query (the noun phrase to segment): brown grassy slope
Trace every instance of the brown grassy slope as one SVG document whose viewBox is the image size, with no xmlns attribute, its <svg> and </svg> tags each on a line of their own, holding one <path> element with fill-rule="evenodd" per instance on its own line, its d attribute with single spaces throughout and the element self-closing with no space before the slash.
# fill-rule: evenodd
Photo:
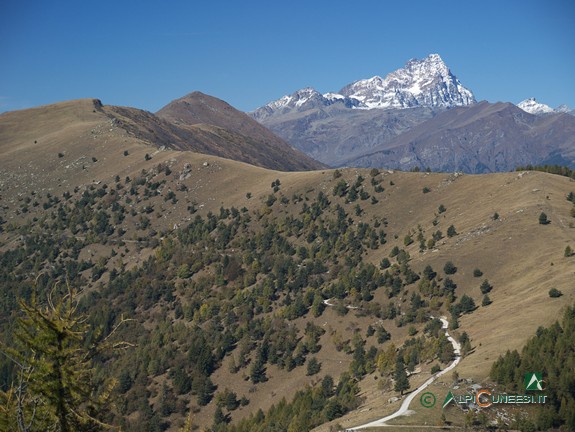
<svg viewBox="0 0 575 432">
<path fill-rule="evenodd" d="M 8 148 L 17 149 L 22 145 L 31 149 L 35 142 L 41 144 L 40 151 L 46 151 L 58 143 L 63 148 L 68 146 L 70 140 L 84 140 L 88 135 L 96 140 L 100 138 L 118 140 L 120 144 L 131 138 L 157 148 L 163 147 L 172 149 L 192 151 L 242 161 L 254 165 L 284 171 L 307 170 L 321 168 L 321 164 L 298 152 L 266 130 L 273 137 L 268 140 L 258 136 L 245 135 L 235 130 L 209 124 L 197 125 L 177 125 L 142 110 L 126 107 L 104 106 L 97 99 L 87 99 L 59 103 L 26 110 L 5 113 L 0 116 L 0 142 Z"/>
<path fill-rule="evenodd" d="M 397 187 L 393 192 L 388 188 L 390 202 L 388 214 L 390 232 L 399 234 L 395 244 L 402 245 L 404 234 L 419 223 L 429 232 L 440 228 L 446 234 L 446 228 L 453 223 L 459 234 L 451 239 L 445 238 L 431 251 L 419 253 L 416 243 L 409 247 L 413 269 L 422 270 L 428 263 L 442 275 L 445 261 L 452 260 L 459 270 L 451 278 L 458 284 L 457 295 L 469 294 L 479 307 L 475 312 L 460 319 L 460 328 L 455 334 L 465 331 L 470 336 L 474 350 L 457 368 L 460 376 L 472 378 L 477 382 L 487 382 L 491 363 L 507 350 L 520 349 L 540 326 L 548 326 L 560 317 L 562 309 L 575 301 L 575 289 L 573 285 L 574 259 L 564 257 L 565 245 L 575 245 L 575 230 L 569 226 L 574 219 L 568 214 L 572 205 L 565 200 L 565 195 L 575 188 L 575 183 L 570 179 L 533 172 L 456 177 L 447 175 L 400 173 L 390 175 Z M 394 393 L 379 391 L 376 381 L 364 380 L 362 388 L 367 400 L 357 411 L 335 422 L 349 427 L 375 419 L 392 412 L 399 407 L 399 403 L 389 407 L 387 401 Z M 493 291 L 489 295 L 493 303 L 486 307 L 480 307 L 482 296 L 479 286 L 486 277 L 493 286 Z M 440 203 L 444 204 L 448 211 L 438 217 L 439 223 L 435 228 L 431 223 Z M 416 411 L 422 425 L 426 418 L 426 410 L 420 407 L 416 401 L 410 408 Z M 542 210 L 551 218 L 551 224 L 545 226 L 538 223 L 538 216 Z M 549 298 L 548 291 L 553 287 L 560 289 L 564 295 L 558 299 Z M 370 257 L 375 263 L 386 254 L 375 251 Z M 475 268 L 481 269 L 485 275 L 476 279 L 472 273 Z M 451 374 L 440 378 L 440 383 L 451 383 Z M 433 191 L 425 195 L 420 191 L 423 186 L 429 186 Z M 498 212 L 501 218 L 497 221 L 490 219 L 494 212 Z M 326 426 L 317 431 L 328 430 Z"/>
<path fill-rule="evenodd" d="M 533 334 L 537 326 L 550 323 L 557 317 L 556 310 L 560 303 L 548 297 L 549 288 L 562 287 L 568 304 L 573 302 L 573 288 L 570 281 L 575 262 L 563 256 L 565 246 L 575 240 L 575 233 L 569 225 L 573 220 L 569 215 L 570 203 L 565 200 L 566 192 L 575 188 L 575 184 L 568 179 L 528 172 L 486 176 L 463 176 L 452 183 L 440 182 L 423 200 L 433 199 L 434 194 L 448 209 L 440 224 L 445 232 L 447 226 L 454 224 L 460 235 L 447 240 L 434 251 L 415 257 L 413 265 L 431 263 L 436 270 L 441 270 L 446 260 L 451 260 L 461 269 L 453 278 L 459 285 L 459 294 L 468 293 L 479 306 L 482 296 L 478 285 L 487 277 L 495 289 L 490 294 L 493 304 L 463 318 L 460 323 L 475 343 L 476 353 L 460 363 L 459 370 L 480 377 L 486 377 L 491 363 L 503 350 L 520 348 L 526 337 Z M 538 216 L 543 210 L 553 222 L 546 226 L 538 224 Z M 484 271 L 483 278 L 474 278 L 471 272 L 477 267 Z M 497 211 L 501 218 L 494 222 L 490 217 Z"/>
<path fill-rule="evenodd" d="M 269 152 L 269 157 L 265 166 L 274 169 L 291 170 L 299 170 L 320 169 L 326 166 L 312 159 L 303 153 L 292 148 L 289 144 L 246 114 L 236 109 L 227 103 L 217 98 L 196 91 L 171 102 L 157 112 L 157 116 L 181 127 L 202 126 L 201 130 L 207 131 L 220 136 L 224 139 L 228 139 L 226 135 L 231 134 L 239 135 L 250 144 L 250 148 L 246 149 L 246 154 L 259 154 L 263 156 Z"/>
<path fill-rule="evenodd" d="M 271 192 L 270 182 L 281 179 L 280 194 L 290 199 L 290 204 L 274 203 L 271 213 L 279 217 L 300 212 L 302 203 L 294 204 L 290 198 L 295 194 L 314 200 L 320 190 L 326 193 L 334 205 L 339 202 L 356 222 L 387 218 L 388 244 L 366 253 L 365 260 L 378 264 L 396 244 L 403 248 L 403 237 L 421 226 L 427 240 L 438 229 L 445 234 L 452 223 L 459 235 L 441 240 L 433 250 L 419 252 L 417 242 L 407 247 L 412 259 L 410 265 L 419 272 L 429 263 L 440 275 L 446 260 L 452 260 L 459 270 L 452 278 L 458 284 L 457 295 L 469 294 L 479 306 L 482 296 L 478 287 L 485 277 L 495 286 L 490 296 L 494 303 L 460 319 L 461 331 L 469 333 L 475 351 L 460 363 L 459 374 L 480 381 L 486 379 L 492 361 L 508 349 L 519 349 L 540 325 L 548 325 L 558 317 L 562 308 L 575 300 L 575 289 L 572 283 L 575 259 L 562 256 L 567 243 L 575 248 L 575 232 L 569 225 L 574 220 L 569 214 L 572 204 L 564 199 L 569 191 L 575 191 L 575 182 L 566 178 L 536 172 L 495 174 L 481 176 L 391 172 L 380 174 L 385 191 L 377 194 L 369 184 L 369 171 L 356 169 L 342 170 L 343 178 L 353 183 L 359 173 L 366 178 L 365 189 L 380 200 L 373 206 L 369 200 L 347 204 L 330 193 L 337 182 L 332 171 L 298 172 L 288 173 L 268 170 L 221 158 L 167 149 L 161 151 L 116 125 L 93 100 L 57 104 L 56 109 L 37 108 L 24 124 L 14 112 L 0 115 L 0 203 L 3 218 L 14 225 L 28 218 L 42 215 L 42 207 L 31 207 L 28 213 L 19 213 L 24 199 L 32 194 L 61 196 L 63 192 L 100 182 L 113 185 L 115 175 L 137 177 L 143 170 L 154 172 L 159 164 L 171 166 L 172 175 L 157 174 L 167 181 L 161 196 L 130 205 L 139 212 L 143 204 L 155 206 L 151 218 L 152 228 L 170 230 L 193 217 L 186 208 L 194 202 L 200 214 L 219 211 L 219 207 L 246 207 L 252 212 L 266 208 L 264 200 Z M 297 368 L 290 374 L 270 368 L 270 380 L 250 393 L 251 384 L 228 372 L 226 363 L 212 378 L 220 388 L 230 387 L 251 400 L 250 405 L 234 413 L 234 419 L 265 408 L 283 397 L 291 398 L 298 387 L 313 380 L 305 375 L 305 368 Z M 372 319 L 359 317 L 353 312 L 341 318 L 329 310 L 314 321 L 330 331 L 322 338 L 323 349 L 316 355 L 323 364 L 320 379 L 326 372 L 336 377 L 347 368 L 346 358 L 335 350 L 330 333 L 335 330 L 348 339 L 358 326 L 363 336 Z M 378 390 L 376 380 L 369 376 L 361 385 L 367 402 L 356 412 L 353 424 L 376 417 L 387 408 L 385 401 L 394 394 Z M 386 321 L 385 326 L 393 335 L 393 342 L 400 346 L 406 328 L 395 328 L 394 322 Z M 135 218 L 127 217 L 123 224 L 128 240 L 136 234 Z M 212 404 L 197 417 L 205 426 L 211 423 Z M 150 251 L 139 251 L 130 244 L 130 255 L 126 257 L 127 263 Z M 174 204 L 163 199 L 168 190 L 177 190 L 178 202 Z M 565 294 L 557 299 L 549 298 L 547 292 L 554 286 Z M 537 223 L 541 210 L 549 216 L 551 224 L 544 226 Z M 411 284 L 400 297 L 406 302 L 416 287 Z M 14 238 L 1 236 L 2 249 L 9 248 Z M 473 278 L 472 271 L 477 267 L 484 272 L 483 278 Z M 353 211 L 358 203 L 365 213 L 358 218 Z M 442 203 L 448 210 L 439 216 L 436 210 Z M 383 292 L 375 292 L 376 300 L 386 301 Z M 495 221 L 490 217 L 497 211 L 501 218 Z M 186 192 L 178 190 L 179 184 L 188 187 Z M 153 156 L 151 160 L 145 161 L 146 152 Z M 191 169 L 183 179 L 187 163 Z M 432 190 L 428 193 L 422 193 L 423 186 Z"/>
</svg>

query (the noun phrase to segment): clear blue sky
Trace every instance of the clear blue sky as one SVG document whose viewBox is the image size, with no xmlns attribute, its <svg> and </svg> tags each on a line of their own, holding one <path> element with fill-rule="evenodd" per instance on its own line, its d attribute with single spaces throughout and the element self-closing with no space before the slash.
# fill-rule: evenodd
<svg viewBox="0 0 575 432">
<path fill-rule="evenodd" d="M 0 0 L 0 111 L 15 110 L 70 99 L 89 97 L 99 98 L 106 104 L 133 106 L 154 112 L 170 101 L 196 90 L 221 98 L 242 110 L 250 110 L 303 87 L 310 86 L 322 92 L 335 91 L 355 80 L 386 74 L 404 65 L 408 59 L 439 53 L 455 75 L 474 92 L 478 100 L 518 102 L 530 96 L 555 107 L 563 102 L 575 109 L 575 0 L 394 1 L 367 0 L 331 1 L 197 1 L 98 0 L 94 1 Z"/>
</svg>

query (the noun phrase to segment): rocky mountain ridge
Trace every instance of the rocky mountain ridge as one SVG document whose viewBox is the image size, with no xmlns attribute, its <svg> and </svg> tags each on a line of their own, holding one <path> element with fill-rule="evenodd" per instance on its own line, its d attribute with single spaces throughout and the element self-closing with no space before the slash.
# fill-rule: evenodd
<svg viewBox="0 0 575 432">
<path fill-rule="evenodd" d="M 558 107 L 554 109 L 548 105 L 539 102 L 534 98 L 528 98 L 517 104 L 517 108 L 518 107 L 528 113 L 537 115 L 553 113 L 568 113 L 575 114 L 567 105 L 563 104 Z"/>
<path fill-rule="evenodd" d="M 357 81 L 343 88 L 339 93 L 344 96 L 356 99 L 361 102 L 361 107 L 384 109 L 395 108 L 400 109 L 421 106 L 433 108 L 447 108 L 470 105 L 476 102 L 475 98 L 472 92 L 463 86 L 457 78 L 449 69 L 438 54 L 432 54 L 422 60 L 410 59 L 405 66 L 389 74 L 384 78 L 377 76 L 368 79 Z"/>
<path fill-rule="evenodd" d="M 433 170 L 447 172 L 460 171 L 479 174 L 483 173 L 513 171 L 517 166 L 555 164 L 572 167 L 575 162 L 575 118 L 567 114 L 549 114 L 545 116 L 530 114 L 509 103 L 492 104 L 484 101 L 469 107 L 461 107 L 444 111 L 358 158 L 352 158 L 342 162 L 342 166 L 367 167 L 379 167 L 384 166 L 396 169 L 409 170 L 415 167 L 423 169 L 428 167 Z"/>
<path fill-rule="evenodd" d="M 472 92 L 466 89 L 437 54 L 432 54 L 422 60 L 409 60 L 405 67 L 388 74 L 383 78 L 377 76 L 349 84 L 336 93 L 321 93 L 311 88 L 302 89 L 268 104 L 249 114 L 296 148 L 322 162 L 334 167 L 351 166 L 401 169 L 426 168 L 436 171 L 462 171 L 472 173 L 506 171 L 525 164 L 557 163 L 571 166 L 575 164 L 574 144 L 571 139 L 572 123 L 572 111 L 564 105 L 555 109 L 529 98 L 516 106 L 508 103 L 477 103 Z M 460 124 L 462 118 L 468 119 Z"/>
<path fill-rule="evenodd" d="M 470 105 L 476 102 L 475 98 L 472 92 L 463 86 L 457 78 L 449 69 L 438 54 L 432 54 L 422 60 L 410 59 L 404 67 L 390 73 L 384 78 L 377 76 L 367 79 L 358 80 L 345 86 L 337 93 L 330 92 L 323 94 L 310 87 L 302 89 L 271 102 L 251 113 L 252 117 L 259 121 L 263 121 L 271 116 L 303 111 L 338 104 L 350 109 L 402 109 L 418 107 L 425 107 L 435 109 Z"/>
</svg>

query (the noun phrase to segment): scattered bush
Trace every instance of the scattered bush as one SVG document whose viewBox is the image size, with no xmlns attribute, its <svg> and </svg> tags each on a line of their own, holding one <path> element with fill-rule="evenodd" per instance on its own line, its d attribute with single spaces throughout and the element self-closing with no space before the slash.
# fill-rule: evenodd
<svg viewBox="0 0 575 432">
<path fill-rule="evenodd" d="M 451 261 L 447 261 L 444 267 L 444 270 L 445 274 L 449 275 L 454 274 L 457 272 L 457 268 Z"/>
<path fill-rule="evenodd" d="M 266 204 L 269 208 L 270 207 L 274 204 L 277 199 L 274 194 L 269 194 L 267 200 L 266 199 Z"/>
<path fill-rule="evenodd" d="M 308 360 L 307 366 L 307 370 L 306 374 L 307 376 L 311 376 L 316 374 L 320 371 L 321 367 L 321 363 L 314 357 L 313 357 Z"/>
<path fill-rule="evenodd" d="M 487 279 L 485 279 L 482 283 L 480 287 L 482 294 L 486 294 L 490 292 L 492 290 L 492 286 L 489 283 Z"/>
<path fill-rule="evenodd" d="M 280 188 L 281 183 L 279 179 L 277 179 L 273 182 L 272 182 L 271 186 L 274 192 L 278 192 Z"/>
<path fill-rule="evenodd" d="M 547 216 L 544 212 L 541 212 L 539 216 L 539 224 L 544 225 L 546 225 L 550 223 L 550 221 Z"/>
<path fill-rule="evenodd" d="M 549 297 L 553 298 L 557 298 L 562 296 L 562 292 L 559 290 L 555 288 L 551 288 L 549 291 Z"/>
</svg>

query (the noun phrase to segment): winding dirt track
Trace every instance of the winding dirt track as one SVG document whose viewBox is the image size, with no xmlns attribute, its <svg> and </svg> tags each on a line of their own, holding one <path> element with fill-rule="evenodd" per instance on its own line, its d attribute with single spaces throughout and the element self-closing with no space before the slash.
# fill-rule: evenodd
<svg viewBox="0 0 575 432">
<path fill-rule="evenodd" d="M 397 411 L 383 418 L 361 425 L 351 428 L 346 429 L 346 431 L 350 432 L 373 427 L 380 427 L 391 426 L 386 424 L 386 422 L 393 419 L 407 414 L 409 410 L 409 406 L 413 399 L 439 377 L 450 371 L 457 366 L 461 359 L 461 346 L 448 332 L 448 322 L 446 317 L 441 317 L 442 327 L 445 331 L 445 334 L 453 346 L 455 354 L 455 360 L 446 368 L 434 375 L 407 396 Z"/>
</svg>

